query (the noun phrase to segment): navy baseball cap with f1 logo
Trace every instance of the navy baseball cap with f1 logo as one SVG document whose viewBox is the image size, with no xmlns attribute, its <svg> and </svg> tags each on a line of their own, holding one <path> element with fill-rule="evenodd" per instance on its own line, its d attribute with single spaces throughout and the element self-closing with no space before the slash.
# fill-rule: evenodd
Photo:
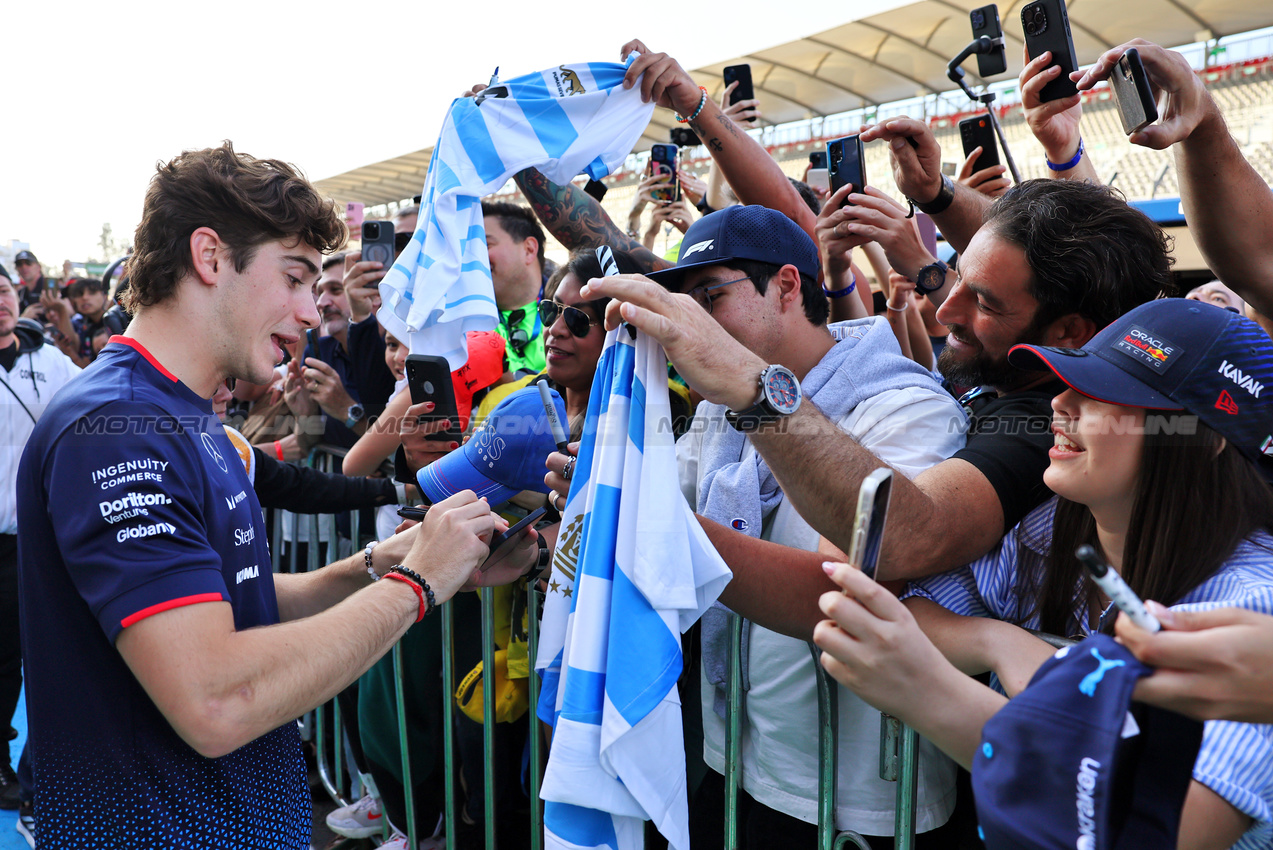
<svg viewBox="0 0 1273 850">
<path fill-rule="evenodd" d="M 816 280 L 820 269 L 818 249 L 811 237 L 783 213 L 758 205 L 735 205 L 712 213 L 696 221 L 685 234 L 681 243 L 676 266 L 646 275 L 670 290 L 680 290 L 687 270 L 715 265 L 731 260 L 757 261 L 780 266 L 789 264 Z"/>
<path fill-rule="evenodd" d="M 1241 450 L 1269 480 L 1273 480 L 1273 342 L 1258 324 L 1216 305 L 1176 298 L 1156 300 L 1135 308 L 1106 327 L 1079 350 L 1032 345 L 1015 345 L 1008 354 L 1011 365 L 1030 371 L 1051 371 L 1077 392 L 1107 403 L 1166 411 L 1182 411 L 1194 415 Z"/>
</svg>

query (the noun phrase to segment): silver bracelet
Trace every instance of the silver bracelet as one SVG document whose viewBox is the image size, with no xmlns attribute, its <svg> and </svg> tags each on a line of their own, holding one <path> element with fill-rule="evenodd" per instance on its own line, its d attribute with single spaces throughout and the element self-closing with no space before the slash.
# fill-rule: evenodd
<svg viewBox="0 0 1273 850">
<path fill-rule="evenodd" d="M 369 542 L 364 551 L 364 558 L 367 571 L 373 581 L 379 581 L 382 577 L 374 570 L 372 554 L 374 548 L 378 545 L 378 541 L 373 540 Z"/>
</svg>

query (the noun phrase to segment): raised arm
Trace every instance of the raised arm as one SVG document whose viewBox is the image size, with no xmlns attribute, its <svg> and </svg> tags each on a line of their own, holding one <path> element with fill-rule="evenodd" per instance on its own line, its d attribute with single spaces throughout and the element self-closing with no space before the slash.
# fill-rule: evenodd
<svg viewBox="0 0 1273 850">
<path fill-rule="evenodd" d="M 959 459 L 949 459 L 909 480 L 903 475 L 894 476 L 891 521 L 881 557 L 881 572 L 887 579 L 916 578 L 963 564 L 987 552 L 1003 535 L 1004 512 L 993 485 L 974 465 Z M 659 341 L 681 375 L 708 400 L 739 410 L 756 402 L 759 375 L 767 363 L 735 340 L 687 295 L 671 293 L 646 278 L 622 275 L 591 281 L 583 292 L 588 299 L 604 295 L 617 299 L 607 309 L 608 328 L 626 320 Z M 774 473 L 789 501 L 812 527 L 841 549 L 849 549 L 858 488 L 866 475 L 886 464 L 825 417 L 814 404 L 802 404 L 792 415 L 748 435 Z"/>
<path fill-rule="evenodd" d="M 604 244 L 626 252 L 644 267 L 651 271 L 666 268 L 671 264 L 655 254 L 616 225 L 598 202 L 578 187 L 570 183 L 559 185 L 549 180 L 535 168 L 529 168 L 515 174 L 514 180 L 547 230 L 570 251 L 595 248 Z"/>
<path fill-rule="evenodd" d="M 899 191 L 918 204 L 930 204 L 940 196 L 944 182 L 941 168 L 941 149 L 928 125 L 923 121 L 910 118 L 894 118 L 863 130 L 861 137 L 864 143 L 879 140 L 888 141 L 895 182 Z M 961 254 L 981 225 L 983 213 L 992 200 L 974 189 L 951 182 L 955 197 L 946 209 L 931 216 L 948 242 Z"/>
<path fill-rule="evenodd" d="M 1082 110 L 1080 94 L 1046 102 L 1040 100 L 1041 89 L 1061 74 L 1061 67 L 1053 62 L 1051 51 L 1045 51 L 1032 60 L 1025 50 L 1023 68 L 1019 77 L 1019 88 L 1028 126 L 1044 150 L 1049 167 L 1049 175 L 1055 179 L 1082 180 L 1100 184 L 1100 179 L 1086 151 L 1080 154 L 1081 140 L 1080 126 Z M 1078 160 L 1072 167 L 1056 169 L 1054 165 L 1069 165 L 1077 156 Z"/>
<path fill-rule="evenodd" d="M 762 205 L 786 214 L 816 241 L 816 218 L 786 175 L 761 144 L 747 134 L 721 107 L 704 93 L 675 59 L 663 53 L 653 53 L 638 39 L 624 45 L 620 54 L 625 56 L 634 51 L 641 54 L 629 69 L 624 83 L 627 88 L 639 84 L 644 99 L 690 118 L 689 125 L 703 141 L 724 178 L 742 203 Z"/>
<path fill-rule="evenodd" d="M 1105 52 L 1096 63 L 1079 77 L 1077 85 L 1082 91 L 1107 78 L 1126 49 L 1136 46 L 1156 97 L 1167 94 L 1159 121 L 1131 135 L 1130 142 L 1158 150 L 1173 146 L 1181 197 L 1189 227 L 1209 267 L 1222 281 L 1267 316 L 1273 309 L 1273 191 L 1244 157 L 1229 131 L 1219 108 L 1183 55 L 1139 38 Z"/>
</svg>

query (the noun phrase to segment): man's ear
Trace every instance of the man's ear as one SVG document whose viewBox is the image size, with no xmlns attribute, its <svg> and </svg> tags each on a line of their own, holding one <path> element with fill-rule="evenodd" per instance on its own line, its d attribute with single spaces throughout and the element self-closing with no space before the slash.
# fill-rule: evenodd
<svg viewBox="0 0 1273 850">
<path fill-rule="evenodd" d="M 778 273 L 770 281 L 769 286 L 778 286 L 779 292 L 780 304 L 783 310 L 790 308 L 798 308 L 803 310 L 803 304 L 801 300 L 801 281 L 798 269 L 794 265 L 788 264 L 781 267 Z"/>
<path fill-rule="evenodd" d="M 222 262 L 229 262 L 223 250 L 224 244 L 215 231 L 207 227 L 200 227 L 193 231 L 189 240 L 189 244 L 195 277 L 204 284 L 215 286 Z"/>
<path fill-rule="evenodd" d="M 526 255 L 527 262 L 533 261 L 537 261 L 538 257 L 539 242 L 537 238 L 533 237 L 527 237 L 523 242 L 523 249 Z"/>
<path fill-rule="evenodd" d="M 1096 334 L 1100 329 L 1093 320 L 1076 313 L 1070 313 L 1056 319 L 1046 328 L 1043 334 L 1043 345 L 1064 348 L 1080 348 Z"/>
</svg>

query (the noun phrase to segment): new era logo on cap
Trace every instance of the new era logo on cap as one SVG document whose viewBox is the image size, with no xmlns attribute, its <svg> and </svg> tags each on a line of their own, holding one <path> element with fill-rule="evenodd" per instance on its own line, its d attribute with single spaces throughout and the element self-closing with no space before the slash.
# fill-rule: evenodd
<svg viewBox="0 0 1273 850">
<path fill-rule="evenodd" d="M 1238 406 L 1230 394 L 1226 390 L 1221 392 L 1215 404 L 1215 408 L 1231 415 L 1238 415 L 1240 411 Z"/>
</svg>

